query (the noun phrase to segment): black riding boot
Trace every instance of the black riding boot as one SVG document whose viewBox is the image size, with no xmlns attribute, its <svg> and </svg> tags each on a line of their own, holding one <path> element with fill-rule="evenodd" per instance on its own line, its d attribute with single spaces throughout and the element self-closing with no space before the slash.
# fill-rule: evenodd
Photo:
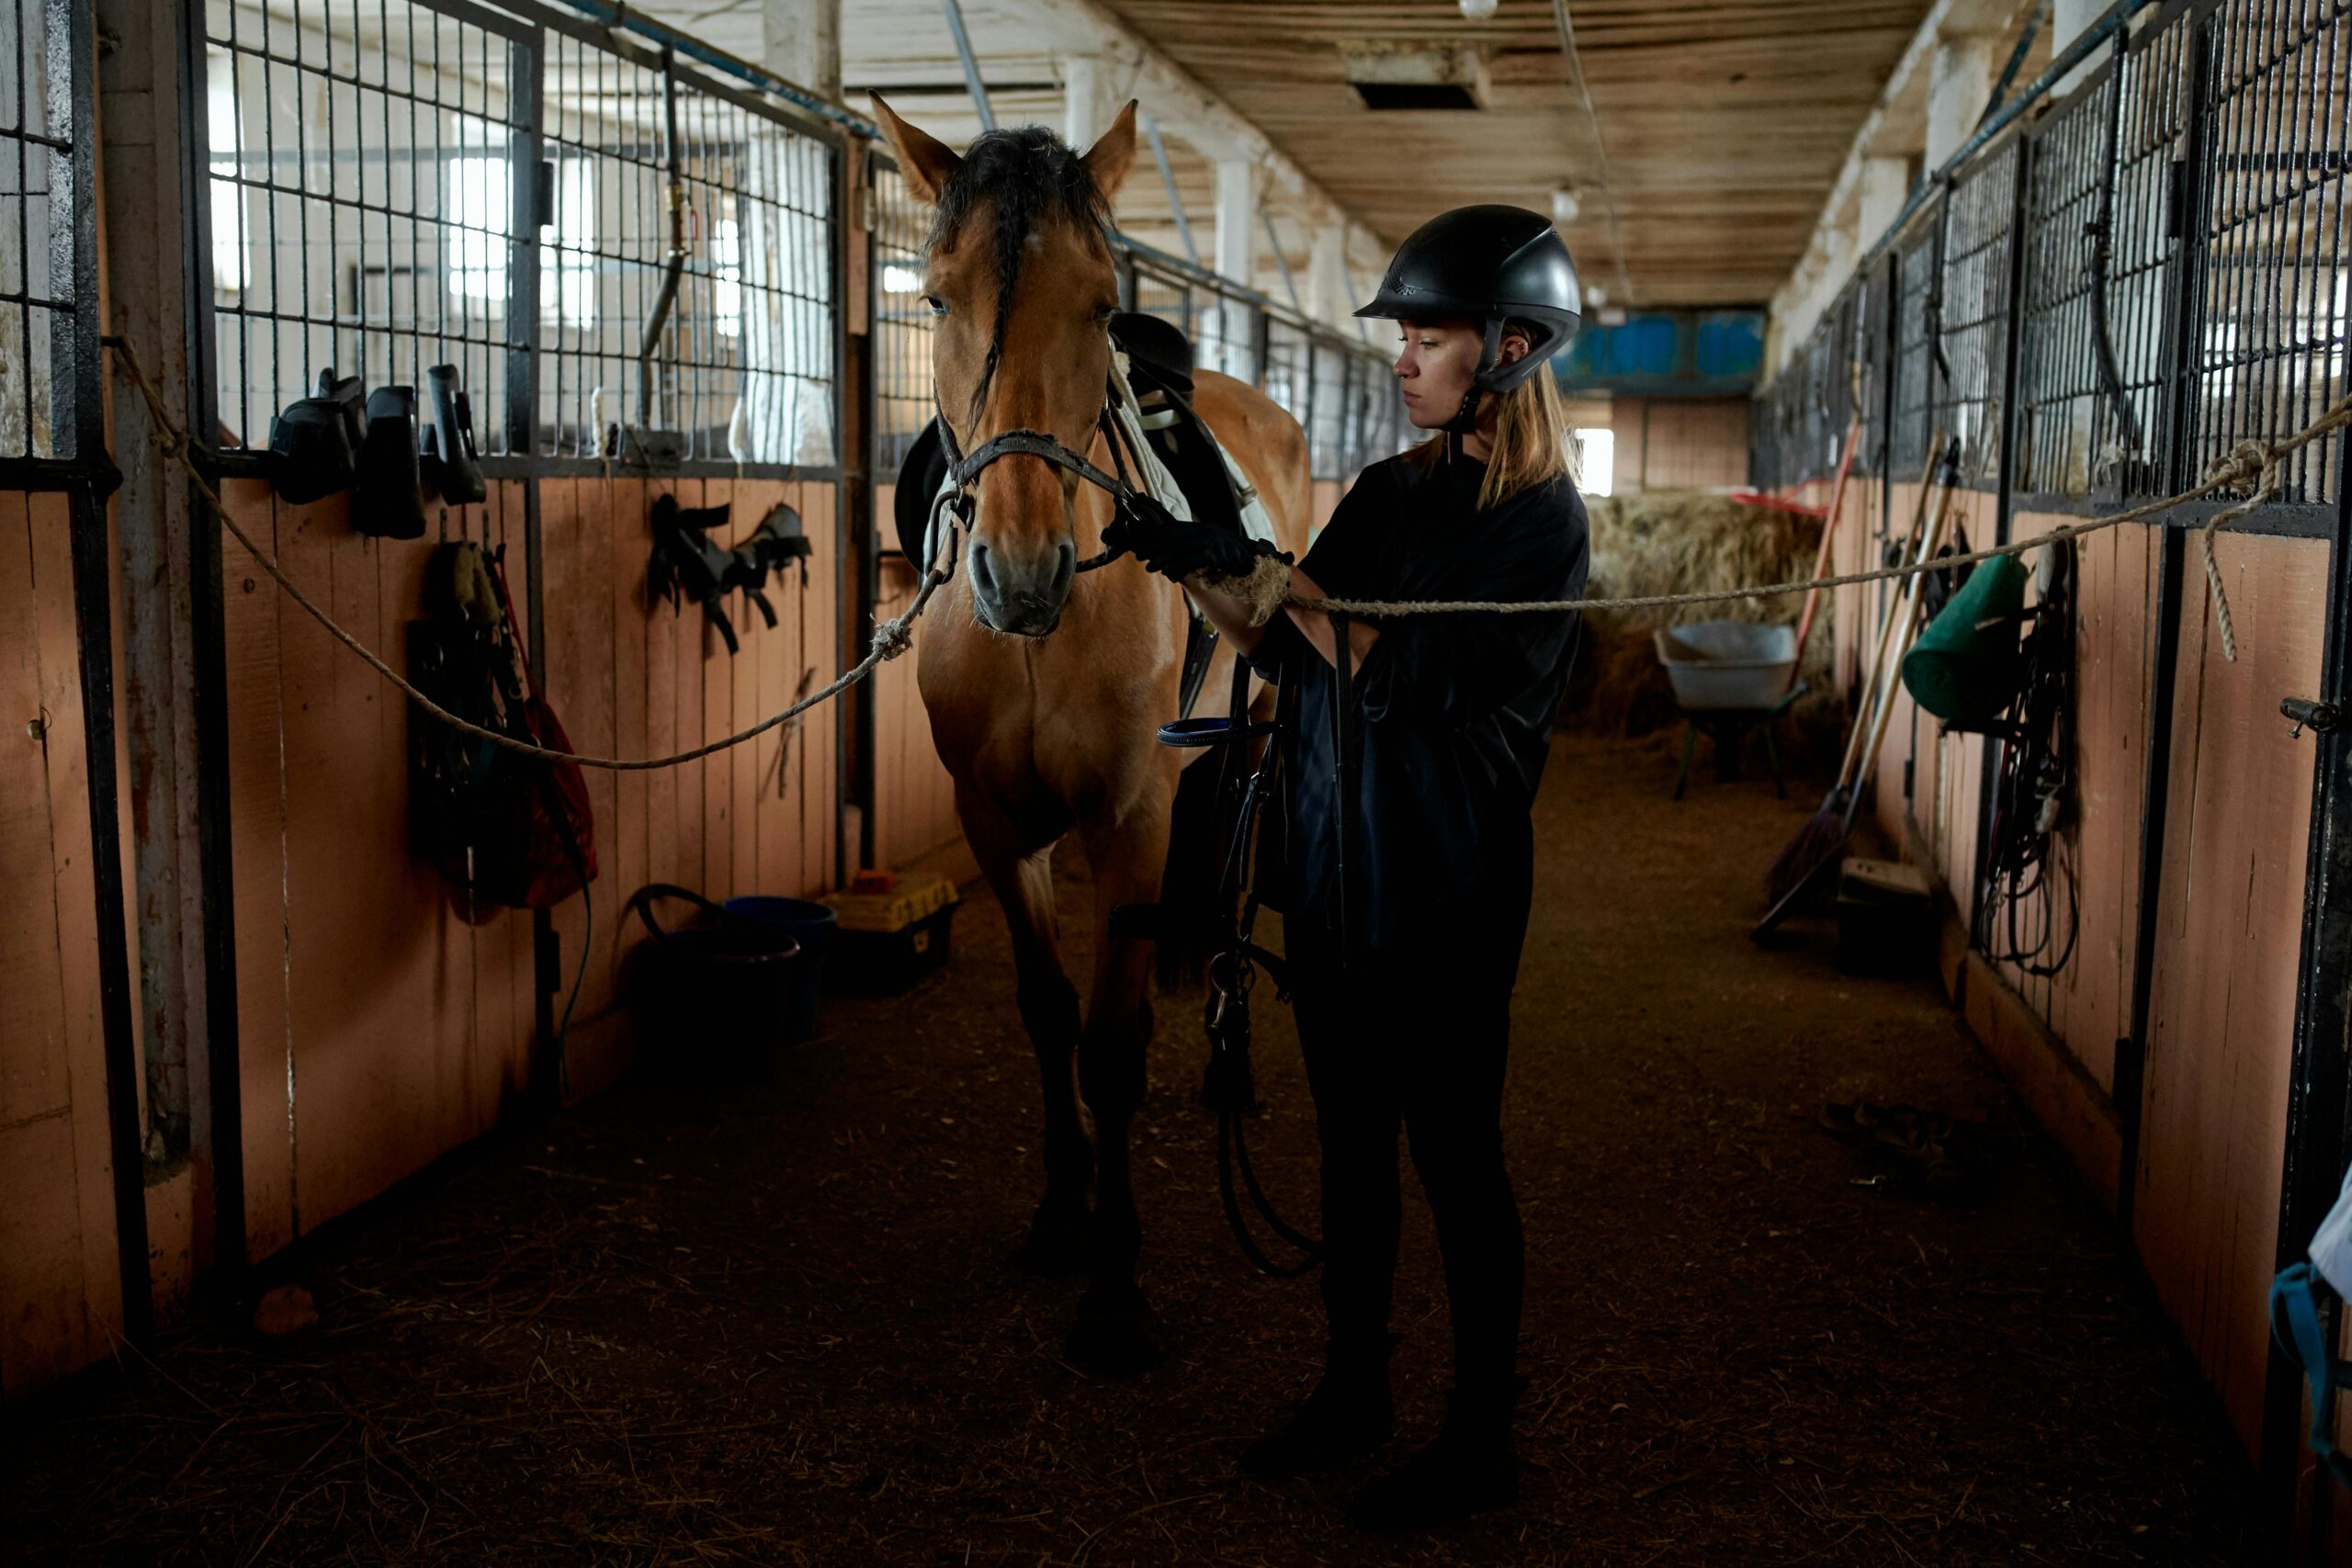
<svg viewBox="0 0 2352 1568">
<path fill-rule="evenodd" d="M 1252 1444 L 1240 1459 L 1243 1472 L 1264 1478 L 1295 1476 L 1335 1468 L 1375 1452 L 1393 1434 L 1394 1417 L 1387 1364 L 1396 1337 L 1385 1335 L 1375 1343 L 1359 1347 L 1331 1347 L 1325 1371 L 1313 1391 L 1284 1424 Z"/>
<path fill-rule="evenodd" d="M 1356 1497 L 1350 1513 L 1351 1521 L 1363 1529 L 1396 1532 L 1425 1530 L 1458 1522 L 1475 1514 L 1510 1506 L 1518 1500 L 1518 1469 L 1510 1437 L 1511 1414 L 1521 1382 L 1516 1379 L 1498 1387 L 1453 1390 L 1447 1416 L 1437 1438 L 1403 1464 L 1374 1481 Z"/>
</svg>

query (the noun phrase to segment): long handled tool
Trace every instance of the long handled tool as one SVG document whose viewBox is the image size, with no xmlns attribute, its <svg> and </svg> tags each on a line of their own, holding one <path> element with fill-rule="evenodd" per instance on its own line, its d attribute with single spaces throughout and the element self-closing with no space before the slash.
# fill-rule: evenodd
<svg viewBox="0 0 2352 1568">
<path fill-rule="evenodd" d="M 1856 399 L 1856 411 L 1849 419 L 1812 575 L 1816 581 L 1826 575 L 1830 559 L 1833 541 L 1842 507 L 1842 499 L 1859 441 L 1860 426 L 1860 399 Z M 1817 585 L 1807 592 L 1797 631 L 1795 661 L 1792 667 L 1791 682 L 1800 679 L 1804 652 L 1815 619 L 1822 591 Z"/>
<path fill-rule="evenodd" d="M 1862 781 L 1869 776 L 1891 704 L 1895 673 L 1916 627 L 1918 584 L 1922 574 L 1914 573 L 1893 598 L 1883 616 L 1860 707 L 1849 739 L 1837 784 L 1771 866 L 1766 884 L 1771 908 L 1750 934 L 1761 938 L 1791 913 L 1825 868 L 1838 861 L 1850 832 Z M 1940 429 L 1932 446 L 1903 556 L 1913 567 L 1923 565 L 1942 543 L 1955 468 Z"/>
</svg>

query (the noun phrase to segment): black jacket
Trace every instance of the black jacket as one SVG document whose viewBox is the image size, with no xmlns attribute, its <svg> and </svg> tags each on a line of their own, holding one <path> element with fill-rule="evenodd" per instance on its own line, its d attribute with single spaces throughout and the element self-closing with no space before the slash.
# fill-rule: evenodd
<svg viewBox="0 0 2352 1568">
<path fill-rule="evenodd" d="M 1503 982 L 1515 971 L 1530 897 L 1532 848 L 1530 812 L 1577 642 L 1577 615 L 1463 612 L 1392 617 L 1353 675 L 1347 734 L 1354 786 L 1346 820 L 1346 919 L 1350 962 L 1508 959 Z M 1326 594 L 1344 598 L 1516 601 L 1580 597 L 1588 573 L 1588 517 L 1573 481 L 1563 478 L 1482 511 L 1476 502 L 1486 466 L 1457 455 L 1428 469 L 1401 456 L 1365 469 L 1343 499 L 1302 566 Z M 1340 917 L 1331 725 L 1337 672 L 1285 616 L 1274 623 L 1250 660 L 1261 674 L 1302 682 L 1290 777 L 1285 938 L 1294 957 L 1331 950 Z"/>
</svg>

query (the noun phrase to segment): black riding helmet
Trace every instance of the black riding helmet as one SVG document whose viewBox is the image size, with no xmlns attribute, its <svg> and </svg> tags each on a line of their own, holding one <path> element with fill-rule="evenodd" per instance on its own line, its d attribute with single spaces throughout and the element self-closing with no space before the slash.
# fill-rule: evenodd
<svg viewBox="0 0 2352 1568">
<path fill-rule="evenodd" d="M 1485 344 L 1470 392 L 1449 429 L 1469 428 L 1480 392 L 1510 390 L 1532 376 L 1570 342 L 1579 325 L 1581 293 L 1572 257 L 1550 222 L 1537 213 L 1508 205 L 1491 204 L 1457 208 L 1429 220 L 1405 241 L 1390 263 L 1374 299 L 1353 313 L 1359 317 L 1396 320 L 1464 317 L 1485 321 Z M 1521 323 L 1531 334 L 1530 352 L 1511 366 L 1497 363 L 1507 322 Z"/>
</svg>

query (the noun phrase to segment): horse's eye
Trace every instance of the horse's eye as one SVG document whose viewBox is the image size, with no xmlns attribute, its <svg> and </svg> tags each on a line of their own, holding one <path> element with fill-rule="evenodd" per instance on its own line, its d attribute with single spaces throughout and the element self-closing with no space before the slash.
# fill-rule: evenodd
<svg viewBox="0 0 2352 1568">
<path fill-rule="evenodd" d="M 934 317 L 943 317 L 948 313 L 948 304 L 942 299 L 933 295 L 924 295 L 922 300 Z"/>
</svg>

